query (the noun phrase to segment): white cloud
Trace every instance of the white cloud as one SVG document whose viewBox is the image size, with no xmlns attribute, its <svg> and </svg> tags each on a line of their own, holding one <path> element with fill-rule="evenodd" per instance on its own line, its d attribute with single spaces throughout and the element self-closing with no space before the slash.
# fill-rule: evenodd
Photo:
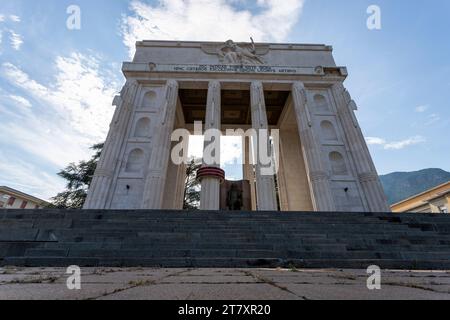
<svg viewBox="0 0 450 320">
<path fill-rule="evenodd" d="M 74 53 L 68 57 L 57 57 L 55 63 L 57 71 L 54 86 L 47 87 L 30 78 L 26 73 L 10 63 L 3 63 L 3 70 L 6 77 L 10 82 L 23 89 L 32 96 L 50 105 L 59 116 L 67 121 L 66 125 L 77 131 L 92 142 L 98 141 L 105 138 L 114 109 L 111 104 L 113 98 L 119 88 L 117 81 L 108 71 L 102 72 L 98 61 L 95 57 Z"/>
<path fill-rule="evenodd" d="M 410 146 L 426 142 L 425 138 L 421 136 L 416 136 L 401 141 L 393 142 L 385 144 L 384 149 L 389 150 L 399 150 L 404 148 Z"/>
<path fill-rule="evenodd" d="M 158 4 L 150 5 L 138 0 L 133 0 L 130 5 L 132 16 L 123 16 L 121 30 L 124 44 L 129 48 L 130 58 L 134 53 L 136 41 L 145 40 L 183 40 L 224 41 L 230 39 L 238 41 L 249 41 L 249 37 L 253 36 L 256 41 L 284 41 L 297 21 L 303 6 L 304 0 L 257 0 L 255 4 L 258 10 L 256 14 L 248 10 L 238 9 L 232 5 L 237 1 L 215 0 L 161 0 Z"/>
<path fill-rule="evenodd" d="M 368 145 L 382 145 L 386 144 L 386 141 L 384 139 L 376 137 L 367 137 L 365 138 Z"/>
<path fill-rule="evenodd" d="M 11 63 L 4 63 L 2 67 L 2 74 L 7 80 L 43 106 L 40 111 L 33 107 L 32 112 L 25 115 L 20 115 L 20 121 L 15 120 L 0 122 L 0 142 L 10 144 L 36 156 L 59 168 L 65 167 L 69 163 L 89 158 L 91 154 L 90 146 L 105 139 L 114 109 L 111 104 L 113 97 L 117 93 L 118 86 L 111 74 L 100 72 L 100 67 L 96 58 L 74 53 L 68 57 L 58 57 L 55 62 L 57 72 L 55 76 L 54 86 L 45 86 L 32 79 L 29 75 Z"/>
<path fill-rule="evenodd" d="M 223 137 L 221 140 L 221 165 L 242 164 L 242 137 L 238 136 L 239 137 Z"/>
<path fill-rule="evenodd" d="M 6 62 L 2 66 L 3 75 L 12 83 L 21 88 L 24 89 L 31 94 L 40 97 L 44 97 L 48 95 L 48 89 L 42 85 L 33 80 L 24 72 L 14 65 L 10 63 Z"/>
<path fill-rule="evenodd" d="M 429 109 L 429 105 L 421 105 L 415 108 L 415 112 L 420 113 L 422 113 L 428 110 Z"/>
<path fill-rule="evenodd" d="M 4 28 L 3 31 L 1 28 L 0 31 L 0 44 L 2 44 L 3 40 L 4 33 L 6 38 L 7 37 L 9 33 L 9 38 L 10 44 L 13 49 L 19 51 L 24 42 L 23 39 L 23 37 L 19 34 L 17 33 L 13 30 Z"/>
<path fill-rule="evenodd" d="M 432 114 L 431 114 L 426 117 L 426 121 L 424 123 L 425 126 L 429 126 L 435 123 L 440 121 L 441 119 L 439 115 L 434 113 Z"/>
<path fill-rule="evenodd" d="M 21 95 L 9 94 L 0 88 L 2 96 L 7 99 L 0 101 L 0 111 L 2 118 L 0 125 L 0 144 L 5 147 L 9 146 L 16 154 L 0 152 L 0 183 L 5 184 L 36 196 L 48 199 L 64 189 L 64 181 L 56 176 L 56 172 L 70 163 L 89 158 L 92 154 L 90 146 L 105 139 L 114 109 L 111 102 L 119 86 L 108 68 L 101 72 L 99 63 L 95 57 L 75 53 L 67 57 L 58 57 L 55 61 L 56 73 L 51 85 L 47 86 L 39 83 L 18 67 L 10 63 L 3 63 L 0 70 L 0 76 L 21 91 Z M 44 171 L 38 163 L 47 165 Z"/>
<path fill-rule="evenodd" d="M 236 164 L 242 164 L 242 137 L 231 137 L 221 136 L 221 166 Z M 190 136 L 189 141 L 189 145 L 188 156 L 191 157 L 202 158 L 203 156 L 204 136 Z"/>
<path fill-rule="evenodd" d="M 10 95 L 9 98 L 16 103 L 22 106 L 27 108 L 31 108 L 32 106 L 30 102 L 28 100 L 21 96 L 14 95 Z"/>
<path fill-rule="evenodd" d="M 11 46 L 16 50 L 20 50 L 21 47 L 23 43 L 22 37 L 21 35 L 17 33 L 12 30 L 10 30 L 10 36 Z"/>
<path fill-rule="evenodd" d="M 19 16 L 15 15 L 10 15 L 9 18 L 11 21 L 16 22 L 21 22 L 21 18 Z"/>
<path fill-rule="evenodd" d="M 387 142 L 386 140 L 378 137 L 366 137 L 365 139 L 368 145 L 377 145 L 382 146 L 386 150 L 399 150 L 404 148 L 410 146 L 426 142 L 425 138 L 421 136 L 415 136 L 399 141 Z"/>
<path fill-rule="evenodd" d="M 45 172 L 38 167 L 34 165 L 29 161 L 20 159 L 0 150 L 0 169 L 1 183 L 8 186 L 22 191 L 40 198 L 44 200 L 48 200 L 64 189 L 64 181 L 56 175 L 52 175 Z"/>
<path fill-rule="evenodd" d="M 57 168 L 57 170 L 66 166 L 70 163 L 89 158 L 90 154 L 88 146 L 92 144 L 88 139 L 73 130 L 57 117 L 43 116 L 36 113 L 28 113 L 26 114 L 16 114 L 16 118 L 9 121 L 5 121 L 0 124 L 0 143 L 4 145 L 9 145 L 15 148 L 19 148 L 29 154 Z"/>
<path fill-rule="evenodd" d="M 23 37 L 19 34 L 13 30 L 9 29 L 5 26 L 0 29 L 0 45 L 2 42 L 3 38 L 3 34 L 9 34 L 9 38 L 12 48 L 19 51 L 23 43 Z M 0 23 L 4 22 L 8 19 L 13 22 L 17 23 L 21 21 L 20 17 L 16 15 L 9 15 L 7 18 L 4 14 L 0 14 Z"/>
<path fill-rule="evenodd" d="M 434 113 L 432 113 L 425 116 L 423 114 L 421 125 L 428 126 L 429 126 L 438 122 L 442 119 L 441 118 L 438 114 Z M 428 105 L 422 105 L 415 108 L 415 112 L 420 113 L 424 113 L 430 109 L 430 106 Z"/>
</svg>

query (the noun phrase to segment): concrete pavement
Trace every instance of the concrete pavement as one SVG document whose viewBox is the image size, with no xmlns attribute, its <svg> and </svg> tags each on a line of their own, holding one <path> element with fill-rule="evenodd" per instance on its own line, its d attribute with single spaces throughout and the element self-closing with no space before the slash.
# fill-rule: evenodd
<svg viewBox="0 0 450 320">
<path fill-rule="evenodd" d="M 366 285 L 368 276 L 365 270 L 321 270 L 273 269 L 184 269 L 118 268 L 81 268 L 81 290 L 68 290 L 66 283 L 69 276 L 64 268 L 23 268 L 7 267 L 0 269 L 0 300 L 23 299 L 43 300 L 88 299 L 102 299 L 163 300 L 167 299 L 188 300 L 302 300 L 329 299 L 349 299 L 353 300 L 368 299 L 441 299 L 450 300 L 450 271 L 402 271 L 382 270 L 381 290 L 368 290 Z"/>
</svg>

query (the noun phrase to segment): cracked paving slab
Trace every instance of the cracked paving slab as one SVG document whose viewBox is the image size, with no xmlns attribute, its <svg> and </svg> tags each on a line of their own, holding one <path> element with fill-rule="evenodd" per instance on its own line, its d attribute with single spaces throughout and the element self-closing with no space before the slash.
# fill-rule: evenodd
<svg viewBox="0 0 450 320">
<path fill-rule="evenodd" d="M 367 275 L 365 270 L 287 269 L 195 269 L 184 268 L 170 269 L 146 268 L 82 268 L 82 290 L 68 290 L 66 284 L 68 276 L 63 268 L 9 268 L 0 268 L 0 300 L 91 300 L 100 299 L 163 300 L 167 299 L 182 300 L 288 300 L 345 299 L 354 300 L 377 299 L 425 299 L 450 300 L 450 271 L 406 271 L 382 270 L 382 290 L 368 290 L 366 285 Z"/>
</svg>

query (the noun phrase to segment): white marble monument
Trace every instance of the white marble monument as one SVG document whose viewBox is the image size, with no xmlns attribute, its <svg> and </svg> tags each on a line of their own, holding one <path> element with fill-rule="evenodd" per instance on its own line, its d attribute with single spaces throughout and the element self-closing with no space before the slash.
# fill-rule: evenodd
<svg viewBox="0 0 450 320">
<path fill-rule="evenodd" d="M 250 181 L 253 210 L 387 212 L 389 208 L 374 165 L 355 115 L 356 105 L 343 85 L 348 73 L 345 67 L 336 66 L 332 54 L 332 47 L 323 45 L 252 43 L 236 43 L 231 40 L 224 42 L 138 41 L 134 61 L 123 63 L 123 72 L 127 80 L 121 94 L 114 99 L 116 109 L 108 136 L 85 205 L 85 209 L 183 209 L 185 166 L 175 164 L 171 159 L 171 133 L 179 127 L 193 131 L 195 121 L 202 121 L 206 129 L 270 129 L 279 129 L 279 172 L 275 175 L 262 175 L 259 163 L 243 165 L 243 178 Z M 225 175 L 217 163 L 204 166 L 199 173 L 201 184 L 201 210 L 218 210 L 220 205 L 220 185 Z M 252 159 L 252 142 L 244 137 L 244 159 Z"/>
</svg>

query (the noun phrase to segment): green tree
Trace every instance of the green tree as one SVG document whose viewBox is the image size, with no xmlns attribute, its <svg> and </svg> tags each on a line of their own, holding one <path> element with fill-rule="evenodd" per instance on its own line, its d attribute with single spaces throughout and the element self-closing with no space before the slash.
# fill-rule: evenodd
<svg viewBox="0 0 450 320">
<path fill-rule="evenodd" d="M 67 181 L 66 190 L 60 193 L 51 199 L 54 207 L 66 209 L 80 209 L 82 208 L 87 196 L 87 192 L 91 183 L 104 143 L 98 143 L 90 148 L 96 152 L 89 161 L 80 161 L 78 164 L 72 163 L 57 174 Z"/>
<path fill-rule="evenodd" d="M 61 177 L 67 180 L 66 190 L 52 198 L 52 207 L 67 209 L 81 209 L 86 199 L 88 190 L 92 181 L 95 171 L 104 143 L 99 143 L 90 148 L 96 152 L 89 161 L 80 161 L 78 164 L 72 163 L 57 174 Z M 197 171 L 201 165 L 201 160 L 192 158 L 187 165 L 186 172 L 184 199 L 183 209 L 187 210 L 193 210 L 198 209 L 200 200 L 200 186 L 196 178 Z"/>
<path fill-rule="evenodd" d="M 192 158 L 189 162 L 186 167 L 185 189 L 184 196 L 184 201 L 183 210 L 195 210 L 199 208 L 200 200 L 200 185 L 197 179 L 196 180 L 197 171 L 202 165 L 200 159 Z"/>
</svg>

